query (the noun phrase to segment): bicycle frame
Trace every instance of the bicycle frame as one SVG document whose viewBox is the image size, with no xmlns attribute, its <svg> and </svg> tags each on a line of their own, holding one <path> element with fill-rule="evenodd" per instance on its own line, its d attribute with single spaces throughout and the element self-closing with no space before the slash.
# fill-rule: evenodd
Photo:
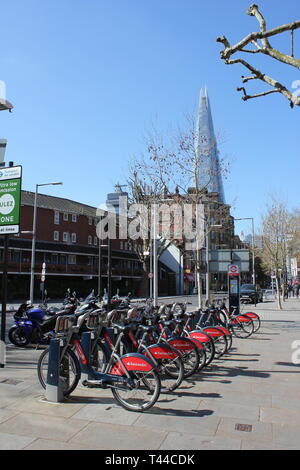
<svg viewBox="0 0 300 470">
<path fill-rule="evenodd" d="M 111 352 L 111 356 L 104 372 L 99 372 L 94 370 L 90 363 L 90 359 L 85 352 L 82 346 L 82 342 L 79 335 L 80 327 L 85 319 L 92 313 L 90 312 L 80 316 L 79 324 L 68 329 L 67 334 L 63 339 L 64 343 L 61 355 L 62 359 L 66 350 L 71 345 L 73 345 L 76 351 L 81 367 L 81 372 L 87 374 L 89 379 L 83 382 L 84 386 L 104 388 L 108 386 L 112 388 L 120 388 L 119 384 L 125 383 L 131 387 L 135 386 L 134 385 L 129 371 L 138 371 L 149 372 L 155 368 L 155 366 L 151 361 L 151 360 L 138 353 L 128 354 L 121 357 L 116 353 L 116 351 L 121 340 L 121 336 Z M 91 340 L 91 332 L 86 332 L 82 335 L 89 335 L 89 339 Z M 110 373 L 107 372 L 112 368 Z"/>
</svg>

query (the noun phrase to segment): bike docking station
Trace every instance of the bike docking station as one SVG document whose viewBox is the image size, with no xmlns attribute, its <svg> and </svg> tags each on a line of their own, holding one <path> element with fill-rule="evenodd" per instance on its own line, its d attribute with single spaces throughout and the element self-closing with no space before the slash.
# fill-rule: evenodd
<svg viewBox="0 0 300 470">
<path fill-rule="evenodd" d="M 50 340 L 47 374 L 45 397 L 45 402 L 56 403 L 64 402 L 67 399 L 63 391 L 69 388 L 70 377 L 69 370 L 69 363 L 68 356 L 63 355 L 64 345 L 64 339 L 59 336 Z M 58 334 L 70 329 L 70 324 L 74 323 L 74 319 L 70 320 L 68 316 L 62 316 L 57 319 L 55 329 L 55 333 Z"/>
<path fill-rule="evenodd" d="M 55 403 L 63 402 L 65 399 L 63 391 L 66 384 L 69 380 L 69 369 L 68 364 L 62 364 L 60 359 L 61 343 L 61 339 L 55 338 L 50 340 L 49 355 L 47 375 L 47 379 L 45 397 L 45 401 Z"/>
<path fill-rule="evenodd" d="M 81 341 L 81 345 L 84 356 L 83 360 L 81 362 L 81 371 L 80 386 L 84 388 L 87 388 L 85 387 L 84 387 L 83 383 L 90 379 L 95 378 L 91 376 L 91 369 L 89 366 L 91 358 L 91 342 L 93 338 L 92 337 L 93 333 L 89 332 L 83 332 L 82 334 Z"/>
<path fill-rule="evenodd" d="M 228 266 L 228 286 L 229 306 L 229 310 L 230 314 L 235 314 L 235 315 L 240 313 L 240 269 L 238 265 L 232 264 Z"/>
</svg>

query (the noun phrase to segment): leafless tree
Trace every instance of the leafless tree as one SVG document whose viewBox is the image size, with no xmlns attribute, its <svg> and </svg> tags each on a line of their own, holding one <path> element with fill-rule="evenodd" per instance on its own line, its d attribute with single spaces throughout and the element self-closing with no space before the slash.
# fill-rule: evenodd
<svg viewBox="0 0 300 470">
<path fill-rule="evenodd" d="M 290 212 L 288 211 L 286 203 L 281 201 L 274 196 L 272 196 L 270 202 L 267 206 L 267 210 L 262 219 L 262 238 L 263 242 L 262 255 L 262 262 L 264 270 L 268 275 L 273 271 L 276 281 L 276 285 L 278 304 L 279 309 L 282 309 L 281 297 L 280 292 L 284 300 L 285 276 L 287 266 L 289 243 L 295 234 L 295 225 Z"/>
<path fill-rule="evenodd" d="M 160 179 L 150 181 L 142 170 L 141 162 L 135 159 L 130 161 L 127 183 L 129 190 L 129 198 L 128 202 L 130 207 L 142 205 L 143 210 L 133 215 L 138 225 L 141 236 L 137 239 L 131 242 L 132 247 L 136 253 L 142 265 L 143 271 L 143 277 L 140 287 L 141 295 L 147 296 L 149 282 L 148 275 L 150 271 L 151 242 L 152 238 L 151 230 L 153 229 L 152 225 L 153 210 L 152 212 L 153 205 L 162 200 L 166 188 Z M 174 238 L 168 239 L 162 236 L 157 251 L 157 258 L 159 259 L 163 252 L 174 242 Z M 130 215 L 128 221 L 130 224 Z"/>
<path fill-rule="evenodd" d="M 242 57 L 232 58 L 237 53 L 242 53 L 248 55 L 262 54 L 270 57 L 275 60 L 287 65 L 300 69 L 300 59 L 296 58 L 294 52 L 294 31 L 300 28 L 300 20 L 299 20 L 267 30 L 266 21 L 257 4 L 252 4 L 247 11 L 247 15 L 255 16 L 259 24 L 259 31 L 250 33 L 244 38 L 232 46 L 225 36 L 218 37 L 216 40 L 224 45 L 224 49 L 220 54 L 225 63 L 229 65 L 237 64 L 241 64 L 252 73 L 250 76 L 242 76 L 243 84 L 253 80 L 260 80 L 268 85 L 272 88 L 252 95 L 248 94 L 245 87 L 236 88 L 243 93 L 242 99 L 246 101 L 250 99 L 264 96 L 275 93 L 281 93 L 290 103 L 290 107 L 300 106 L 300 97 L 288 90 L 287 87 L 276 79 L 271 77 L 248 62 Z M 270 42 L 270 38 L 278 36 L 288 31 L 291 35 L 291 54 L 286 54 L 274 48 Z"/>
<path fill-rule="evenodd" d="M 133 198 L 147 204 L 169 201 L 169 205 L 175 203 L 183 207 L 184 204 L 190 204 L 193 208 L 192 227 L 189 227 L 190 232 L 195 232 L 197 235 L 192 245 L 195 259 L 199 304 L 200 307 L 202 303 L 201 288 L 201 249 L 203 245 L 196 227 L 201 227 L 201 221 L 196 219 L 199 215 L 197 208 L 200 204 L 213 203 L 217 206 L 214 212 L 214 216 L 219 211 L 221 218 L 222 207 L 218 208 L 218 196 L 213 200 L 207 198 L 207 187 L 213 177 L 217 176 L 214 169 L 206 175 L 206 181 L 201 181 L 202 170 L 204 162 L 208 159 L 211 151 L 216 150 L 217 142 L 207 142 L 200 153 L 197 146 L 198 140 L 196 125 L 193 118 L 188 117 L 185 129 L 178 129 L 174 135 L 169 138 L 163 137 L 155 130 L 148 133 L 146 140 L 146 150 L 145 154 L 131 161 L 131 166 L 129 184 Z M 160 242 L 159 256 L 170 244 L 175 243 L 183 252 L 186 245 L 184 236 L 180 239 L 173 234 L 173 236 Z M 220 166 L 216 171 L 224 174 L 228 172 L 228 165 L 221 161 Z M 143 247 L 148 243 L 144 240 Z M 207 217 L 211 216 L 207 210 Z M 146 249 L 146 254 L 150 251 Z"/>
</svg>

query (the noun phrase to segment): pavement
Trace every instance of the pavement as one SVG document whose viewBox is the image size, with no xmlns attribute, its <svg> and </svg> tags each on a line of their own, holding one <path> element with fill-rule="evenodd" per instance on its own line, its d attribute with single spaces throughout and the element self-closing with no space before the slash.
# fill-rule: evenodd
<svg viewBox="0 0 300 470">
<path fill-rule="evenodd" d="M 300 449 L 300 403 L 299 399 L 300 373 L 300 299 L 288 299 L 284 304 L 284 310 L 278 311 L 275 302 L 265 302 L 256 306 L 243 307 L 244 311 L 255 310 L 262 318 L 261 330 L 248 339 L 234 339 L 231 353 L 211 365 L 204 371 L 184 382 L 179 389 L 172 393 L 162 393 L 154 407 L 145 413 L 137 413 L 126 411 L 115 403 L 110 390 L 101 390 L 77 388 L 65 403 L 47 403 L 37 378 L 36 365 L 41 351 L 30 348 L 18 349 L 11 345 L 7 346 L 7 363 L 5 368 L 0 370 L 0 449 L 53 450 L 83 450 L 93 449 L 116 450 L 165 450 L 177 452 L 181 450 L 227 449 L 238 450 Z"/>
</svg>

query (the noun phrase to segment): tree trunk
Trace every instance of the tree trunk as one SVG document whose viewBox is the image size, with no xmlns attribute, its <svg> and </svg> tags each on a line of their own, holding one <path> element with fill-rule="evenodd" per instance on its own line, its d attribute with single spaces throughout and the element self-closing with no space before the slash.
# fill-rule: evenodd
<svg viewBox="0 0 300 470">
<path fill-rule="evenodd" d="M 279 283 L 279 279 L 277 275 L 276 276 L 276 287 L 278 303 L 278 307 L 281 311 L 282 309 L 281 296 Z"/>
</svg>

